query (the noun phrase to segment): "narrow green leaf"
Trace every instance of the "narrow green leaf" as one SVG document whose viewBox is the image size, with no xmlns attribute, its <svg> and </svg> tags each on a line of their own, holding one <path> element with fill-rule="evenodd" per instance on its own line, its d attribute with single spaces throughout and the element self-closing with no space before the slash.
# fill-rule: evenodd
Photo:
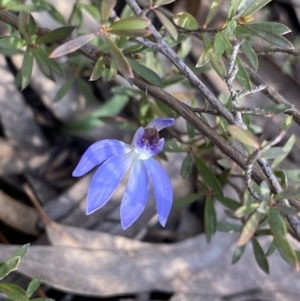
<svg viewBox="0 0 300 301">
<path fill-rule="evenodd" d="M 230 20 L 227 24 L 224 32 L 225 32 L 226 35 L 232 35 L 234 32 L 237 26 L 237 24 L 236 20 L 232 19 L 234 20 Z"/>
<path fill-rule="evenodd" d="M 118 69 L 116 64 L 114 60 L 112 60 L 110 64 L 109 72 L 108 81 L 110 81 L 114 79 L 116 77 L 118 73 Z"/>
<path fill-rule="evenodd" d="M 61 75 L 64 76 L 64 71 L 59 63 L 56 62 L 56 60 L 50 59 L 44 48 L 40 47 L 36 48 L 36 50 L 39 54 L 39 55 L 43 60 L 43 61 L 47 63 L 47 64 L 51 69 L 52 70 Z"/>
<path fill-rule="evenodd" d="M 146 18 L 136 17 L 132 17 L 120 20 L 119 20 L 111 24 L 107 29 L 108 32 L 110 32 L 114 30 L 132 30 L 137 29 L 135 30 L 141 29 L 145 29 L 151 22 L 150 20 Z"/>
<path fill-rule="evenodd" d="M 24 55 L 21 71 L 22 76 L 21 83 L 21 90 L 23 90 L 27 87 L 30 82 L 33 68 L 34 53 L 30 47 L 27 47 L 27 48 Z"/>
<path fill-rule="evenodd" d="M 176 0 L 157 0 L 155 1 L 154 2 L 154 7 L 156 7 L 169 4 L 175 1 Z"/>
<path fill-rule="evenodd" d="M 260 245 L 258 241 L 254 236 L 251 241 L 252 243 L 254 253 L 256 261 L 259 266 L 265 273 L 269 274 L 269 266 L 267 258 L 266 258 L 263 250 Z"/>
<path fill-rule="evenodd" d="M 37 276 L 33 278 L 29 284 L 27 288 L 27 293 L 30 298 L 32 294 L 37 290 L 40 285 L 42 280 L 41 276 Z"/>
<path fill-rule="evenodd" d="M 281 130 L 286 131 L 288 130 L 293 123 L 293 116 L 288 116 L 283 122 L 280 127 Z"/>
<path fill-rule="evenodd" d="M 289 179 L 290 180 L 296 182 L 300 182 L 300 169 L 290 170 L 285 169 L 285 171 L 284 169 L 286 175 Z"/>
<path fill-rule="evenodd" d="M 95 101 L 95 97 L 92 91 L 90 86 L 86 81 L 79 77 L 77 77 L 77 82 L 80 90 L 82 94 L 86 100 L 87 101 Z"/>
<path fill-rule="evenodd" d="M 294 145 L 295 141 L 295 137 L 296 136 L 292 135 L 282 148 L 283 151 L 287 154 L 275 159 L 271 165 L 272 168 L 274 168 L 280 164 L 289 153 L 292 149 Z"/>
<path fill-rule="evenodd" d="M 39 5 L 32 5 L 29 4 L 25 5 L 9 5 L 7 8 L 8 10 L 16 12 L 26 11 L 41 12 L 47 11 L 49 10 L 47 6 Z"/>
<path fill-rule="evenodd" d="M 172 207 L 175 209 L 181 208 L 189 204 L 199 200 L 203 198 L 204 196 L 204 194 L 202 193 L 193 193 L 195 194 L 190 194 L 186 196 L 179 198 L 175 200 Z"/>
<path fill-rule="evenodd" d="M 173 16 L 173 22 L 178 26 L 187 30 L 197 30 L 198 28 L 198 23 L 196 19 L 193 16 L 186 12 L 180 12 Z"/>
<path fill-rule="evenodd" d="M 284 48 L 290 49 L 294 49 L 294 47 L 291 42 L 286 39 L 283 37 L 265 29 L 257 25 L 245 24 L 244 27 L 245 27 L 256 35 L 268 42 L 274 45 Z"/>
<path fill-rule="evenodd" d="M 213 202 L 213 199 L 209 196 L 208 195 L 205 201 L 204 214 L 204 226 L 205 230 L 206 238 L 208 242 L 210 241 L 213 235 L 216 231 L 217 227 L 217 223 L 216 214 Z"/>
<path fill-rule="evenodd" d="M 157 10 L 154 10 L 154 11 L 158 18 L 165 28 L 167 32 L 171 35 L 174 40 L 176 41 L 178 37 L 177 29 L 176 28 L 173 24 L 167 17 Z"/>
<path fill-rule="evenodd" d="M 222 197 L 223 195 L 222 187 L 221 186 L 217 178 L 207 166 L 203 160 L 202 160 L 198 157 L 195 158 L 197 167 L 199 171 L 202 176 L 204 182 L 212 191 L 214 195 L 218 198 L 218 196 Z"/>
<path fill-rule="evenodd" d="M 298 185 L 290 186 L 285 189 L 280 193 L 275 196 L 274 200 L 279 201 L 285 199 L 287 199 L 291 197 L 297 197 L 300 193 L 300 184 L 296 184 Z"/>
<path fill-rule="evenodd" d="M 283 113 L 289 109 L 291 109 L 293 106 L 289 104 L 280 103 L 282 104 L 278 104 L 268 105 L 263 107 L 263 111 L 267 114 L 278 114 Z M 286 130 L 286 128 L 282 128 L 282 130 Z M 290 118 L 291 116 L 287 117 Z"/>
<path fill-rule="evenodd" d="M 144 79 L 151 84 L 159 87 L 163 87 L 163 83 L 160 77 L 153 71 L 147 67 L 141 64 L 135 60 L 128 58 L 127 59 L 130 65 L 134 72 L 135 72 Z"/>
<path fill-rule="evenodd" d="M 75 26 L 65 26 L 53 30 L 53 31 L 47 33 L 37 39 L 36 42 L 38 44 L 47 43 L 51 43 L 55 42 L 60 41 L 69 37 L 74 30 L 75 28 Z"/>
<path fill-rule="evenodd" d="M 19 38 L 13 37 L 3 37 L 5 38 L 0 38 L 0 48 L 5 49 L 19 49 L 23 47 L 27 44 L 25 40 Z"/>
<path fill-rule="evenodd" d="M 18 29 L 21 34 L 28 43 L 35 43 L 36 37 L 36 25 L 34 19 L 30 13 L 29 12 L 21 11 L 18 17 Z"/>
<path fill-rule="evenodd" d="M 226 207 L 233 211 L 234 211 L 241 207 L 241 203 L 238 202 L 230 198 L 222 196 L 217 196 L 216 199 Z"/>
<path fill-rule="evenodd" d="M 216 55 L 211 58 L 210 63 L 211 64 L 213 68 L 219 76 L 220 76 L 223 80 L 226 75 L 226 68 L 222 58 L 222 56 Z"/>
<path fill-rule="evenodd" d="M 27 244 L 26 244 L 22 246 L 14 252 L 12 256 L 10 257 L 21 257 L 21 261 L 23 258 L 27 253 L 29 249 L 30 245 L 29 243 Z"/>
<path fill-rule="evenodd" d="M 280 147 L 275 147 L 271 148 L 263 152 L 262 153 L 262 157 L 269 159 L 272 159 L 280 157 L 284 155 L 287 155 L 285 151 Z"/>
<path fill-rule="evenodd" d="M 236 14 L 237 9 L 240 4 L 241 0 L 231 0 L 230 3 L 229 11 L 228 15 L 228 19 L 231 20 Z"/>
<path fill-rule="evenodd" d="M 15 284 L 7 283 L 0 282 L 0 291 L 7 295 L 10 298 L 14 300 L 23 301 L 28 301 L 27 295 L 25 291 L 23 289 L 16 285 Z"/>
<path fill-rule="evenodd" d="M 238 73 L 237 71 L 236 79 L 241 86 L 243 88 L 246 90 L 250 90 L 252 87 L 250 79 L 248 73 L 239 57 L 238 59 L 237 57 L 236 61 L 238 68 Z"/>
<path fill-rule="evenodd" d="M 234 264 L 239 261 L 243 254 L 245 249 L 246 245 L 242 245 L 244 246 L 237 246 L 234 251 L 231 264 Z"/>
<path fill-rule="evenodd" d="M 21 258 L 20 256 L 15 256 L 9 259 L 1 265 L 0 270 L 0 280 L 1 280 L 8 275 L 8 274 L 17 269 L 18 265 L 20 264 Z"/>
<path fill-rule="evenodd" d="M 84 35 L 78 37 L 63 44 L 57 47 L 49 56 L 51 58 L 56 58 L 70 53 L 75 51 L 83 46 L 93 39 L 97 34 L 98 33 L 92 33 Z"/>
<path fill-rule="evenodd" d="M 100 56 L 97 61 L 93 69 L 91 76 L 89 80 L 92 81 L 99 79 L 101 77 L 105 67 L 104 57 L 102 56 Z"/>
<path fill-rule="evenodd" d="M 276 248 L 275 240 L 273 239 L 265 255 L 265 257 L 269 257 L 270 256 L 275 252 Z"/>
<path fill-rule="evenodd" d="M 246 9 L 242 14 L 241 17 L 248 16 L 254 13 L 259 10 L 270 2 L 272 1 L 270 0 L 254 0 Z"/>
<path fill-rule="evenodd" d="M 227 129 L 231 136 L 239 141 L 244 144 L 247 145 L 251 146 L 255 148 L 259 148 L 260 146 L 260 145 L 256 138 L 253 136 L 251 132 L 238 126 L 234 125 L 229 125 Z"/>
<path fill-rule="evenodd" d="M 150 35 L 151 33 L 151 31 L 146 29 L 118 29 L 116 30 L 110 30 L 109 32 L 112 34 L 118 35 L 123 37 L 145 37 Z"/>
<path fill-rule="evenodd" d="M 101 3 L 101 18 L 103 23 L 105 23 L 108 19 L 112 10 L 115 6 L 116 4 L 116 0 L 102 0 Z"/>
<path fill-rule="evenodd" d="M 192 170 L 193 164 L 193 158 L 191 154 L 187 154 L 187 155 L 184 159 L 182 163 L 181 169 L 180 173 L 181 175 L 184 179 L 188 177 L 190 174 Z"/>
<path fill-rule="evenodd" d="M 258 58 L 254 50 L 250 44 L 246 41 L 243 42 L 245 43 L 242 43 L 241 47 L 244 53 L 251 64 L 256 71 L 258 67 Z"/>
<path fill-rule="evenodd" d="M 171 140 L 167 140 L 164 145 L 164 152 L 186 152 L 188 148 L 188 146 L 179 142 L 178 141 L 174 139 L 169 139 Z"/>
<path fill-rule="evenodd" d="M 46 57 L 47 60 L 45 60 L 44 60 L 43 56 L 41 56 L 39 49 L 40 48 L 34 48 L 33 50 L 34 56 L 41 70 L 46 76 L 52 80 L 54 80 L 52 73 L 51 68 L 47 61 L 48 59 L 48 57 Z"/>
<path fill-rule="evenodd" d="M 209 47 L 204 50 L 199 58 L 197 62 L 196 67 L 201 67 L 208 63 L 213 57 L 214 55 L 213 48 L 209 46 Z"/>
<path fill-rule="evenodd" d="M 262 215 L 259 212 L 255 211 L 249 218 L 245 224 L 241 232 L 239 239 L 237 243 L 238 246 L 246 245 L 248 241 L 252 238 L 256 230 L 259 223 L 260 219 Z"/>
<path fill-rule="evenodd" d="M 117 65 L 118 69 L 123 76 L 128 79 L 133 78 L 134 78 L 134 76 L 131 68 L 130 65 L 125 57 L 121 51 L 113 41 L 108 37 L 106 37 L 106 41 L 109 47 L 109 49 L 114 60 Z"/>
<path fill-rule="evenodd" d="M 259 204 L 257 203 L 252 203 L 254 204 L 249 204 L 241 206 L 236 210 L 234 214 L 235 214 L 236 217 L 241 218 L 251 213 L 258 208 Z"/>
<path fill-rule="evenodd" d="M 248 29 L 254 28 L 255 31 L 255 28 L 260 28 L 261 30 L 268 31 L 280 36 L 290 32 L 292 31 L 286 26 L 280 23 L 274 22 L 262 22 L 258 23 L 249 23 L 246 25 Z"/>
<path fill-rule="evenodd" d="M 285 223 L 277 210 L 273 208 L 270 208 L 268 215 L 268 219 L 271 229 L 275 242 L 277 248 L 283 259 L 287 261 L 287 262 L 295 267 L 299 266 L 298 265 L 297 255 L 287 240 L 285 236 L 286 232 L 286 227 Z"/>
<path fill-rule="evenodd" d="M 226 36 L 224 33 L 224 31 L 221 31 L 215 36 L 213 44 L 214 53 L 217 55 L 222 55 L 224 52 L 226 48 L 227 37 Z"/>
<path fill-rule="evenodd" d="M 36 29 L 36 24 L 34 19 L 32 15 L 28 12 L 27 13 L 27 26 L 26 30 L 29 36 L 29 38 L 30 42 L 35 43 L 36 41 L 37 36 Z"/>
<path fill-rule="evenodd" d="M 82 3 L 81 2 L 81 7 L 85 10 L 97 21 L 101 23 L 101 19 L 100 10 L 94 8 L 96 7 L 93 5 Z"/>
<path fill-rule="evenodd" d="M 241 231 L 242 227 L 241 225 L 235 224 L 225 221 L 223 222 L 218 222 L 217 225 L 217 231 L 222 232 L 228 233 L 239 232 Z"/>
<path fill-rule="evenodd" d="M 57 92 L 55 96 L 54 97 L 53 102 L 59 101 L 61 99 L 65 96 L 70 89 L 73 84 L 74 80 L 74 78 L 71 78 L 67 80 L 61 87 Z"/>
<path fill-rule="evenodd" d="M 81 8 L 81 4 L 80 2 L 76 2 L 72 12 L 71 19 L 72 22 L 71 23 L 78 27 L 78 28 L 82 26 L 83 21 L 83 17 Z"/>
<path fill-rule="evenodd" d="M 213 0 L 209 11 L 206 18 L 205 23 L 204 25 L 207 26 L 215 16 L 219 8 L 221 3 L 222 3 L 222 0 Z"/>
</svg>

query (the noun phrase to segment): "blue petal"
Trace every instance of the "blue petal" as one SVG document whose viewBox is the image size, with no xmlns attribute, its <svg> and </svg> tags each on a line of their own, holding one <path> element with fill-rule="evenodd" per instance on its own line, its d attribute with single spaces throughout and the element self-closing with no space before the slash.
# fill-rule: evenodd
<svg viewBox="0 0 300 301">
<path fill-rule="evenodd" d="M 95 166 L 99 165 L 109 158 L 118 154 L 123 154 L 127 153 L 131 150 L 130 146 L 120 141 L 111 139 L 105 139 L 107 140 L 102 140 L 95 143 L 90 146 L 83 155 L 77 166 L 72 174 L 75 177 L 79 177 L 85 174 L 95 167 Z"/>
<path fill-rule="evenodd" d="M 152 158 L 148 158 L 150 159 L 144 161 L 152 182 L 157 208 L 158 213 L 159 221 L 162 226 L 165 226 L 168 217 L 172 206 L 173 192 L 170 180 L 167 174 L 161 165 L 156 161 Z"/>
<path fill-rule="evenodd" d="M 155 118 L 157 119 L 153 119 L 145 128 L 154 127 L 159 131 L 174 124 L 174 118 Z"/>
<path fill-rule="evenodd" d="M 144 132 L 145 132 L 143 127 L 140 127 L 136 132 L 133 138 L 132 145 L 134 148 L 138 148 L 141 143 L 142 138 L 144 134 Z"/>
<path fill-rule="evenodd" d="M 126 153 L 128 154 L 123 154 L 112 157 L 103 163 L 96 172 L 93 177 L 90 184 L 87 197 L 87 204 L 86 213 L 90 214 L 105 205 L 112 196 L 115 191 L 126 173 L 132 164 L 135 157 L 134 153 Z"/>
<path fill-rule="evenodd" d="M 149 190 L 148 186 L 148 174 L 145 166 L 143 161 L 137 159 L 133 164 L 129 181 L 124 195 L 122 200 L 120 212 L 122 226 L 124 230 L 129 227 L 132 223 L 136 221 L 143 211 L 146 205 Z"/>
</svg>

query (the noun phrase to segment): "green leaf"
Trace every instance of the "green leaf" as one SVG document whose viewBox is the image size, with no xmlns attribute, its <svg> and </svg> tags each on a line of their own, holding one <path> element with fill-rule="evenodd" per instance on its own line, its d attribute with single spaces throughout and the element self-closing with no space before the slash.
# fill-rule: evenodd
<svg viewBox="0 0 300 301">
<path fill-rule="evenodd" d="M 21 71 L 22 76 L 21 83 L 21 90 L 23 90 L 27 87 L 31 80 L 31 78 L 33 67 L 34 54 L 31 48 L 29 47 L 27 47 L 27 48 L 24 55 Z"/>
<path fill-rule="evenodd" d="M 21 258 L 20 256 L 15 256 L 9 259 L 1 265 L 0 270 L 0 280 L 1 280 L 8 275 L 8 274 L 17 269 L 18 265 L 20 264 Z"/>
<path fill-rule="evenodd" d="M 112 32 L 114 30 L 124 30 L 141 29 L 145 29 L 151 22 L 150 20 L 146 18 L 136 17 L 132 17 L 120 20 L 119 20 L 113 23 L 107 28 L 108 32 Z"/>
<path fill-rule="evenodd" d="M 23 289 L 16 285 L 9 283 L 5 283 L 1 282 L 0 285 L 0 291 L 7 295 L 10 298 L 14 300 L 23 301 L 28 301 L 27 295 L 26 293 Z"/>
<path fill-rule="evenodd" d="M 218 196 L 223 197 L 223 193 L 222 188 L 217 178 L 207 166 L 203 160 L 202 160 L 198 157 L 195 158 L 197 167 L 199 171 L 202 176 L 204 182 L 212 191 L 214 195 L 218 198 Z"/>
<path fill-rule="evenodd" d="M 287 155 L 292 149 L 295 142 L 295 137 L 296 136 L 292 135 L 282 148 L 283 151 L 287 154 L 275 159 L 271 165 L 272 168 L 274 168 L 282 162 Z"/>
<path fill-rule="evenodd" d="M 154 10 L 154 11 L 158 18 L 165 28 L 167 32 L 171 35 L 174 40 L 176 41 L 178 37 L 177 29 L 176 28 L 170 20 L 164 15 L 160 12 L 156 10 Z"/>
<path fill-rule="evenodd" d="M 42 280 L 41 276 L 37 276 L 33 278 L 29 284 L 27 288 L 27 294 L 30 298 L 31 296 L 37 289 L 40 285 Z"/>
<path fill-rule="evenodd" d="M 86 81 L 79 77 L 77 77 L 77 82 L 80 90 L 82 94 L 86 100 L 87 101 L 95 101 L 95 97 L 92 91 L 90 86 Z"/>
<path fill-rule="evenodd" d="M 75 26 L 65 26 L 53 30 L 53 31 L 47 33 L 37 39 L 36 42 L 38 44 L 47 43 L 51 43 L 55 42 L 60 41 L 69 37 L 74 30 L 75 28 Z"/>
<path fill-rule="evenodd" d="M 288 116 L 281 125 L 280 129 L 284 131 L 287 131 L 293 123 L 293 116 Z"/>
<path fill-rule="evenodd" d="M 241 225 L 235 224 L 225 221 L 223 222 L 218 222 L 217 225 L 217 231 L 221 232 L 230 233 L 237 232 L 241 231 L 242 227 Z"/>
<path fill-rule="evenodd" d="M 116 94 L 115 94 L 110 98 L 98 109 L 94 111 L 91 115 L 92 118 L 106 117 L 109 116 L 115 116 L 119 114 L 127 104 L 129 100 L 130 99 L 128 95 Z"/>
<path fill-rule="evenodd" d="M 289 179 L 290 180 L 295 182 L 299 182 L 300 180 L 300 169 L 290 170 L 285 169 L 285 171 L 284 169 L 286 175 Z"/>
<path fill-rule="evenodd" d="M 265 256 L 264 252 L 259 243 L 255 237 L 253 237 L 251 241 L 252 243 L 254 253 L 256 261 L 259 266 L 265 273 L 269 274 L 269 268 L 268 261 Z"/>
<path fill-rule="evenodd" d="M 211 58 L 210 63 L 211 64 L 213 68 L 219 76 L 223 79 L 225 77 L 226 73 L 226 68 L 222 58 L 222 56 L 216 55 Z"/>
<path fill-rule="evenodd" d="M 217 196 L 216 199 L 226 207 L 233 211 L 234 211 L 241 207 L 241 204 L 238 202 L 230 198 L 225 197 Z"/>
<path fill-rule="evenodd" d="M 259 10 L 270 2 L 272 1 L 270 0 L 254 0 L 246 9 L 242 14 L 241 17 L 248 16 L 254 13 Z"/>
<path fill-rule="evenodd" d="M 268 105 L 264 107 L 263 106 L 263 111 L 267 114 L 278 114 L 283 113 L 289 109 L 291 109 L 293 106 L 289 104 L 286 104 L 282 103 L 280 104 L 276 104 Z M 282 130 L 287 130 L 284 128 L 282 128 Z M 293 116 L 289 116 L 288 118 L 292 117 Z"/>
<path fill-rule="evenodd" d="M 179 142 L 178 141 L 174 139 L 170 139 L 165 142 L 163 151 L 166 152 L 186 152 L 188 148 L 188 146 Z"/>
<path fill-rule="evenodd" d="M 55 60 L 49 58 L 47 53 L 46 52 L 44 48 L 40 47 L 39 47 L 35 49 L 38 53 L 41 59 L 53 70 L 57 73 L 63 76 L 64 76 L 64 71 L 61 66 L 62 65 L 58 64 Z"/>
<path fill-rule="evenodd" d="M 246 25 L 248 29 L 255 28 L 253 29 L 259 28 L 263 30 L 268 31 L 280 36 L 290 32 L 292 31 L 286 26 L 280 23 L 274 22 L 261 22 L 259 23 L 249 23 Z"/>
<path fill-rule="evenodd" d="M 282 191 L 281 193 L 277 194 L 274 198 L 274 200 L 279 201 L 285 199 L 287 199 L 291 197 L 297 197 L 300 193 L 300 184 L 296 184 L 298 185 L 290 186 Z"/>
<path fill-rule="evenodd" d="M 275 252 L 276 248 L 275 240 L 273 239 L 265 255 L 265 257 L 269 257 L 271 255 Z"/>
<path fill-rule="evenodd" d="M 198 28 L 198 23 L 196 19 L 193 16 L 186 12 L 180 12 L 173 16 L 173 22 L 178 26 L 187 30 L 197 30 Z"/>
<path fill-rule="evenodd" d="M 274 45 L 284 48 L 290 49 L 294 49 L 294 47 L 291 42 L 279 35 L 275 34 L 272 32 L 268 30 L 265 30 L 264 27 L 262 27 L 257 24 L 245 24 L 244 27 L 245 27 L 253 33 L 266 41 Z"/>
<path fill-rule="evenodd" d="M 48 64 L 48 60 L 49 60 L 47 56 L 46 57 L 46 61 L 44 58 L 41 54 L 40 52 L 40 48 L 35 48 L 31 51 L 33 51 L 35 59 L 36 59 L 39 66 L 41 70 L 46 76 L 52 80 L 54 80 L 52 73 L 52 71 L 50 65 Z"/>
<path fill-rule="evenodd" d="M 260 219 L 262 215 L 259 212 L 255 211 L 249 218 L 245 224 L 241 232 L 237 245 L 240 246 L 247 244 L 247 243 L 253 236 L 256 230 L 259 223 Z"/>
<path fill-rule="evenodd" d="M 172 207 L 175 209 L 184 207 L 185 206 L 189 204 L 199 200 L 203 198 L 204 197 L 204 193 L 193 193 L 195 194 L 190 194 L 186 196 L 179 198 L 175 200 Z"/>
<path fill-rule="evenodd" d="M 253 204 L 248 204 L 241 206 L 236 210 L 234 214 L 235 214 L 236 217 L 241 218 L 251 213 L 258 208 L 259 204 L 257 203 L 251 203 Z"/>
<path fill-rule="evenodd" d="M 18 18 L 18 27 L 19 31 L 23 36 L 28 43 L 35 43 L 37 35 L 36 32 L 36 25 L 34 19 L 30 13 L 29 12 L 21 11 Z"/>
<path fill-rule="evenodd" d="M 190 174 L 192 170 L 193 164 L 193 158 L 191 154 L 187 154 L 187 155 L 184 159 L 182 164 L 180 173 L 181 175 L 184 179 L 188 177 Z"/>
<path fill-rule="evenodd" d="M 261 156 L 268 159 L 273 158 L 271 159 L 276 158 L 283 156 L 283 155 L 287 155 L 285 151 L 281 148 L 283 147 L 275 147 L 271 148 L 263 152 L 262 152 Z"/>
<path fill-rule="evenodd" d="M 78 37 L 63 44 L 54 49 L 54 51 L 48 56 L 51 58 L 56 58 L 70 53 L 75 51 L 83 46 L 93 39 L 97 34 L 98 33 L 91 33 L 89 34 L 83 35 Z"/>
<path fill-rule="evenodd" d="M 243 42 L 245 43 L 242 43 L 241 47 L 244 53 L 251 64 L 256 71 L 258 67 L 258 59 L 256 54 L 254 50 L 250 44 L 246 41 Z"/>
<path fill-rule="evenodd" d="M 94 8 L 96 7 L 93 5 L 82 3 L 81 2 L 81 7 L 85 10 L 97 21 L 101 23 L 101 19 L 100 10 Z"/>
<path fill-rule="evenodd" d="M 245 248 L 246 245 L 242 245 L 244 246 L 237 246 L 234 251 L 231 264 L 234 264 L 239 261 L 242 256 L 244 252 Z"/>
<path fill-rule="evenodd" d="M 227 24 L 225 30 L 225 34 L 228 35 L 232 35 L 234 32 L 237 26 L 237 24 L 236 20 L 232 19 L 234 20 L 230 20 Z"/>
<path fill-rule="evenodd" d="M 26 244 L 22 246 L 14 252 L 12 256 L 10 257 L 21 257 L 21 261 L 23 258 L 27 253 L 29 249 L 30 245 L 29 243 L 27 244 Z"/>
<path fill-rule="evenodd" d="M 260 145 L 256 138 L 253 136 L 251 132 L 238 126 L 234 125 L 229 125 L 227 129 L 231 136 L 239 141 L 244 144 L 247 145 L 251 146 L 255 148 L 259 148 L 260 146 Z"/>
<path fill-rule="evenodd" d="M 100 56 L 97 61 L 94 67 L 91 75 L 89 81 L 93 81 L 99 79 L 101 77 L 105 67 L 104 57 L 102 56 Z"/>
<path fill-rule="evenodd" d="M 154 2 L 154 7 L 156 7 L 169 4 L 175 1 L 176 0 L 157 0 L 155 1 Z"/>
<path fill-rule="evenodd" d="M 109 47 L 109 49 L 114 60 L 117 65 L 118 69 L 123 76 L 127 79 L 131 79 L 135 77 L 134 76 L 131 68 L 129 63 L 121 51 L 113 41 L 108 37 L 106 37 L 106 41 Z"/>
<path fill-rule="evenodd" d="M 72 22 L 68 22 L 73 24 L 78 28 L 82 26 L 83 21 L 83 17 L 81 7 L 81 3 L 77 2 L 76 2 L 72 12 L 71 18 L 70 18 Z"/>
<path fill-rule="evenodd" d="M 213 0 L 209 11 L 208 13 L 205 21 L 205 25 L 208 25 L 215 16 L 219 8 L 221 3 L 222 3 L 222 0 Z"/>
<path fill-rule="evenodd" d="M 48 11 L 48 7 L 47 6 L 39 5 L 12 5 L 7 7 L 8 10 L 16 12 L 27 11 L 41 12 Z"/>
<path fill-rule="evenodd" d="M 217 223 L 216 214 L 213 202 L 213 199 L 209 196 L 208 195 L 205 201 L 204 214 L 204 226 L 205 230 L 206 238 L 208 242 L 212 239 L 211 238 L 216 231 L 217 227 Z"/>
<path fill-rule="evenodd" d="M 282 257 L 290 264 L 296 267 L 298 266 L 298 262 L 296 254 L 287 240 L 285 236 L 286 234 L 286 224 L 277 210 L 273 208 L 270 208 L 268 215 L 268 219 L 271 229 L 275 242 L 277 248 Z"/>
<path fill-rule="evenodd" d="M 112 10 L 115 6 L 116 4 L 116 0 L 102 0 L 101 3 L 101 18 L 103 23 L 105 23 L 108 19 Z"/>
<path fill-rule="evenodd" d="M 224 33 L 224 31 L 221 31 L 215 36 L 213 44 L 214 53 L 217 55 L 222 55 L 224 52 L 226 48 L 227 37 L 226 36 Z"/>
<path fill-rule="evenodd" d="M 231 0 L 230 3 L 229 11 L 228 15 L 228 19 L 231 20 L 236 14 L 237 9 L 240 4 L 241 0 Z"/>
<path fill-rule="evenodd" d="M 19 49 L 23 47 L 27 44 L 25 40 L 19 38 L 13 37 L 2 37 L 4 38 L 0 38 L 0 48 L 5 49 Z"/>
<path fill-rule="evenodd" d="M 147 67 L 141 64 L 135 60 L 127 58 L 128 61 L 130 65 L 134 72 L 135 72 L 144 79 L 151 84 L 159 87 L 163 87 L 163 83 L 160 77 L 153 71 Z"/>
<path fill-rule="evenodd" d="M 56 93 L 53 99 L 53 103 L 54 102 L 61 100 L 67 93 L 70 89 L 74 82 L 74 78 L 69 78 L 59 89 Z"/>
<path fill-rule="evenodd" d="M 236 61 L 238 68 L 238 73 L 237 71 L 236 79 L 241 86 L 243 88 L 246 90 L 250 90 L 252 87 L 250 79 L 248 73 L 239 57 L 238 59 L 237 57 Z"/>
<path fill-rule="evenodd" d="M 196 67 L 201 67 L 208 63 L 213 57 L 214 55 L 213 48 L 210 46 L 206 48 L 202 53 L 199 58 L 197 62 Z"/>
</svg>

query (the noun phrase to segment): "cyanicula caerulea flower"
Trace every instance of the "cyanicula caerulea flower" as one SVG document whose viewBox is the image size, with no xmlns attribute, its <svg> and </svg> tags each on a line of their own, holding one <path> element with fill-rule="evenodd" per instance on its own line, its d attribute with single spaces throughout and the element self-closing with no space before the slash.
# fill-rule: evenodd
<svg viewBox="0 0 300 301">
<path fill-rule="evenodd" d="M 171 209 L 173 196 L 172 187 L 168 176 L 160 164 L 152 157 L 162 151 L 164 144 L 164 138 L 160 139 L 158 131 L 174 124 L 174 118 L 156 118 L 149 123 L 145 128 L 141 127 L 136 131 L 131 145 L 112 139 L 102 140 L 93 144 L 86 150 L 77 166 L 73 172 L 73 176 L 79 177 L 87 173 L 96 166 L 100 165 L 92 179 L 88 190 L 86 214 L 90 214 L 102 207 L 107 203 L 114 193 L 127 171 L 131 168 L 129 180 L 124 194 L 122 200 L 120 211 L 121 222 L 124 229 L 128 228 L 141 214 L 145 208 L 149 192 L 149 177 L 151 180 L 155 196 L 159 221 L 164 227 Z"/>
</svg>

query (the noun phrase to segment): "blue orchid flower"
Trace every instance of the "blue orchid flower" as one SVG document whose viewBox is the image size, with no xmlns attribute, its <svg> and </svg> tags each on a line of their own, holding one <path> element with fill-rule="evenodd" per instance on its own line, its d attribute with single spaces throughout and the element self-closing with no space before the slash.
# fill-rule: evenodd
<svg viewBox="0 0 300 301">
<path fill-rule="evenodd" d="M 86 214 L 90 214 L 97 210 L 106 204 L 112 196 L 126 173 L 131 168 L 129 180 L 121 203 L 120 214 L 122 227 L 125 229 L 132 225 L 142 213 L 147 203 L 149 191 L 149 177 L 152 183 L 155 197 L 159 221 L 162 226 L 165 226 L 172 205 L 173 193 L 171 184 L 168 176 L 162 166 L 152 157 L 163 150 L 164 142 L 164 138 L 160 138 L 158 132 L 163 129 L 174 124 L 174 118 L 156 118 L 149 123 L 145 128 L 141 127 L 136 131 L 131 145 L 122 142 L 118 140 L 110 139 L 99 141 L 91 145 L 83 155 L 72 175 L 76 177 L 82 176 L 98 165 L 100 166 L 93 176 L 88 190 L 87 201 Z"/>
</svg>

